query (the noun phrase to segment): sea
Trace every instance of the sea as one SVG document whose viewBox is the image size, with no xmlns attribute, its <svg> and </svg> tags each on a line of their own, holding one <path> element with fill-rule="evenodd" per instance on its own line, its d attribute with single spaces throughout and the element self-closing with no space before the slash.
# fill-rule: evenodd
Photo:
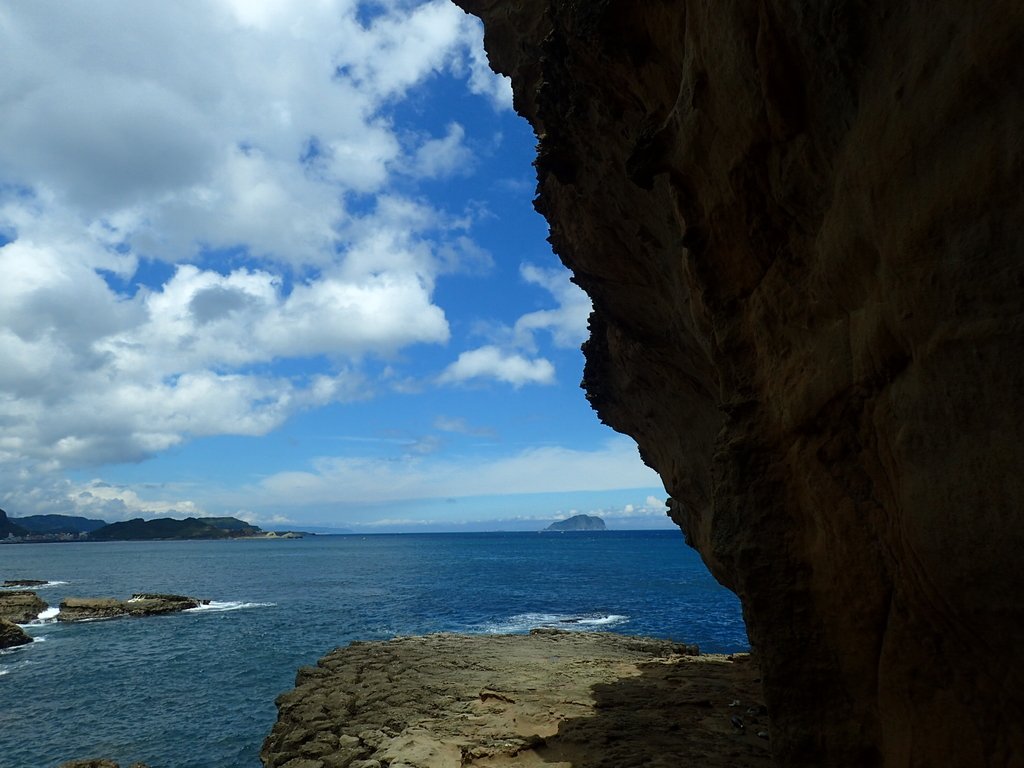
<svg viewBox="0 0 1024 768">
<path fill-rule="evenodd" d="M 749 646 L 736 596 L 717 584 L 677 530 L 544 533 L 483 533 L 314 536 L 295 540 L 168 541 L 0 545 L 0 579 L 45 579 L 50 583 L 37 591 L 53 608 L 26 628 L 36 642 L 0 653 L 0 768 L 52 768 L 72 758 L 106 757 L 127 766 L 139 760 L 154 768 L 259 768 L 258 750 L 276 719 L 275 697 L 293 686 L 297 669 L 352 641 L 439 632 L 523 634 L 536 627 L 644 635 L 697 644 L 706 652 L 740 652 Z M 209 599 L 209 605 L 178 614 L 68 624 L 55 622 L 56 607 L 65 596 L 127 598 L 134 592 L 167 592 Z"/>
</svg>

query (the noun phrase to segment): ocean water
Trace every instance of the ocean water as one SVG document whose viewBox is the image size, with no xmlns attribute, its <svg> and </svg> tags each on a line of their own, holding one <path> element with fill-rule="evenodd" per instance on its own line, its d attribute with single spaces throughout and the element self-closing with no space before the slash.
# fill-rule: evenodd
<svg viewBox="0 0 1024 768">
<path fill-rule="evenodd" d="M 52 768 L 67 759 L 104 756 L 126 764 L 140 760 L 155 768 L 259 768 L 258 751 L 276 716 L 274 697 L 293 686 L 296 669 L 351 641 L 444 631 L 479 633 L 526 632 L 537 625 L 638 634 L 698 643 L 704 651 L 731 652 L 748 648 L 738 600 L 711 577 L 677 531 L 614 532 L 554 534 L 520 533 L 319 536 L 302 540 L 72 543 L 0 546 L 0 579 L 35 578 L 56 582 L 38 591 L 54 607 L 66 596 L 127 596 L 136 591 L 181 593 L 212 600 L 206 608 L 166 616 L 61 624 L 46 616 L 26 629 L 38 642 L 0 653 L 0 768 Z"/>
</svg>

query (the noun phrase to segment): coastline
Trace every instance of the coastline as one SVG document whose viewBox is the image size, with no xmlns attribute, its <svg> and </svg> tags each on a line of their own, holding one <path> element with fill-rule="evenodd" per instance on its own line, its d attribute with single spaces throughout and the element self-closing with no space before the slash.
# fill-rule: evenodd
<svg viewBox="0 0 1024 768">
<path fill-rule="evenodd" d="M 299 670 L 295 689 L 277 697 L 278 719 L 264 744 L 260 759 L 267 768 L 378 768 L 382 765 L 440 768 L 448 766 L 510 767 L 579 766 L 602 767 L 699 765 L 711 768 L 754 768 L 771 764 L 759 670 L 750 655 L 698 654 L 695 648 L 668 641 L 604 633 L 537 630 L 528 635 L 473 635 L 439 634 L 351 644 L 325 655 L 316 667 Z"/>
</svg>

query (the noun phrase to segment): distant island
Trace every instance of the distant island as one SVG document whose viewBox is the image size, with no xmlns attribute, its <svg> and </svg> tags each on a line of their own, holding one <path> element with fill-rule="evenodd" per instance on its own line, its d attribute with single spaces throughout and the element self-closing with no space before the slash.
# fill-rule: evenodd
<svg viewBox="0 0 1024 768">
<path fill-rule="evenodd" d="M 151 540 L 192 540 L 258 538 L 301 538 L 304 534 L 297 532 L 268 532 L 235 517 L 187 518 L 183 520 L 164 518 L 145 520 L 141 518 L 112 523 L 81 517 L 54 514 L 30 516 L 22 518 L 10 518 L 0 509 L 0 543 L 24 543 L 58 541 L 128 541 Z"/>
<path fill-rule="evenodd" d="M 555 532 L 576 531 L 601 531 L 606 530 L 606 525 L 601 517 L 579 514 L 564 520 L 553 523 L 543 530 L 546 531 Z"/>
</svg>

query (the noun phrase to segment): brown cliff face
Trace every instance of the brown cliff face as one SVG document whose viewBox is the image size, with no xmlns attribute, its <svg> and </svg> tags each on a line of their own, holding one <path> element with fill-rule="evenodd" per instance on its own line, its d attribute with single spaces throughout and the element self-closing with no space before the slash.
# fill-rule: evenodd
<svg viewBox="0 0 1024 768">
<path fill-rule="evenodd" d="M 517 107 L 538 133 L 539 208 L 551 224 L 551 243 L 594 302 L 584 387 L 603 421 L 633 436 L 672 494 L 671 513 L 718 579 L 740 594 L 752 641 L 761 655 L 776 761 L 784 765 L 982 766 L 1024 762 L 1024 207 L 1024 4 L 999 0 L 985 3 L 728 0 L 713 3 L 541 0 L 456 0 L 484 20 L 492 66 L 512 76 Z"/>
</svg>

